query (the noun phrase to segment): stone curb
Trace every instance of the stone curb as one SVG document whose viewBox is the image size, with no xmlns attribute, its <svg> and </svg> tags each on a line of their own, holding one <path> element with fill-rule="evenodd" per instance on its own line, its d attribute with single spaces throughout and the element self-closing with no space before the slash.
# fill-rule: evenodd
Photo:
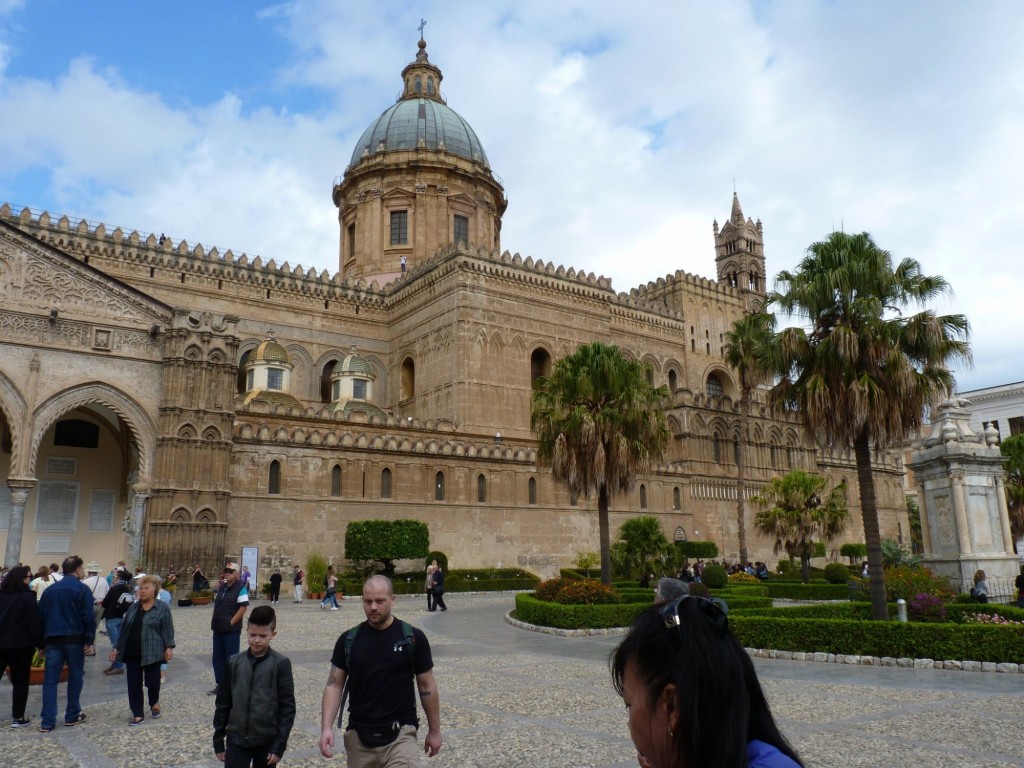
<svg viewBox="0 0 1024 768">
<path fill-rule="evenodd" d="M 952 671 L 1024 674 L 1024 664 L 985 662 L 966 660 L 962 661 L 881 657 L 814 652 L 794 652 L 770 649 L 759 649 L 745 648 L 750 657 L 797 661 L 844 664 L 864 666 L 906 668 L 911 669 L 932 669 Z M 516 628 L 563 637 L 608 636 L 625 635 L 629 628 L 562 629 L 529 624 L 512 617 L 510 611 L 505 614 L 505 621 Z"/>
</svg>

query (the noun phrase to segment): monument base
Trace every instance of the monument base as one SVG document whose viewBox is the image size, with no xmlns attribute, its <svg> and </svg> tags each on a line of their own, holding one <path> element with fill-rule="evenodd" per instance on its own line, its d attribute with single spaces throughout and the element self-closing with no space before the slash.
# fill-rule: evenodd
<svg viewBox="0 0 1024 768">
<path fill-rule="evenodd" d="M 989 588 L 989 602 L 1008 603 L 1014 599 L 1014 580 L 1020 572 L 1021 561 L 1016 555 L 988 554 L 963 554 L 956 557 L 945 557 L 934 555 L 924 555 L 921 560 L 921 564 L 931 569 L 935 575 L 948 577 L 957 591 L 967 593 L 974 584 L 974 575 L 977 570 L 984 570 Z"/>
</svg>

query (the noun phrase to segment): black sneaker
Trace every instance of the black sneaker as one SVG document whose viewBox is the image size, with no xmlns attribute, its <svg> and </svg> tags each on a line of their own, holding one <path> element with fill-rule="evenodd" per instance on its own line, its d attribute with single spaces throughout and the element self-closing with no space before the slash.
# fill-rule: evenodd
<svg viewBox="0 0 1024 768">
<path fill-rule="evenodd" d="M 16 728 L 26 727 L 26 726 L 30 725 L 30 718 L 13 718 L 11 723 L 11 727 Z"/>
</svg>

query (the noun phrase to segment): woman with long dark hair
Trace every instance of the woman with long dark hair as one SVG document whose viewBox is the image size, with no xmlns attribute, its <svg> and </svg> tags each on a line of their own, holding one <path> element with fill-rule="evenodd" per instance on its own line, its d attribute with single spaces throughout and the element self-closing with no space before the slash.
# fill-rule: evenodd
<svg viewBox="0 0 1024 768">
<path fill-rule="evenodd" d="M 0 674 L 5 667 L 9 667 L 12 686 L 12 706 L 11 723 L 14 728 L 28 726 L 30 720 L 24 717 L 29 690 L 31 660 L 36 649 L 43 645 L 43 624 L 35 593 L 29 588 L 31 569 L 27 566 L 17 566 L 8 572 L 0 585 Z"/>
<path fill-rule="evenodd" d="M 629 727 L 641 767 L 658 768 L 801 768 L 800 760 L 775 723 L 750 658 L 730 631 L 723 603 L 702 597 L 684 596 L 642 612 L 611 658 L 612 681 L 629 710 Z"/>
</svg>

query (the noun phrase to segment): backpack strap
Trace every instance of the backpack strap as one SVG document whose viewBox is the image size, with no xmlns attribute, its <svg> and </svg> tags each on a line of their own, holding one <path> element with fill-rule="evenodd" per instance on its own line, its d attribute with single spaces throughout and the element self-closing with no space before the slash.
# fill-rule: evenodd
<svg viewBox="0 0 1024 768">
<path fill-rule="evenodd" d="M 338 716 L 338 725 L 339 729 L 343 728 L 343 721 L 345 706 L 348 695 L 350 676 L 353 643 L 362 624 L 359 624 L 347 631 L 345 638 L 344 649 L 346 668 L 346 679 L 343 688 L 341 703 Z M 415 678 L 414 654 L 415 638 L 413 627 L 403 620 L 399 620 L 406 643 L 406 647 L 411 670 Z"/>
</svg>

